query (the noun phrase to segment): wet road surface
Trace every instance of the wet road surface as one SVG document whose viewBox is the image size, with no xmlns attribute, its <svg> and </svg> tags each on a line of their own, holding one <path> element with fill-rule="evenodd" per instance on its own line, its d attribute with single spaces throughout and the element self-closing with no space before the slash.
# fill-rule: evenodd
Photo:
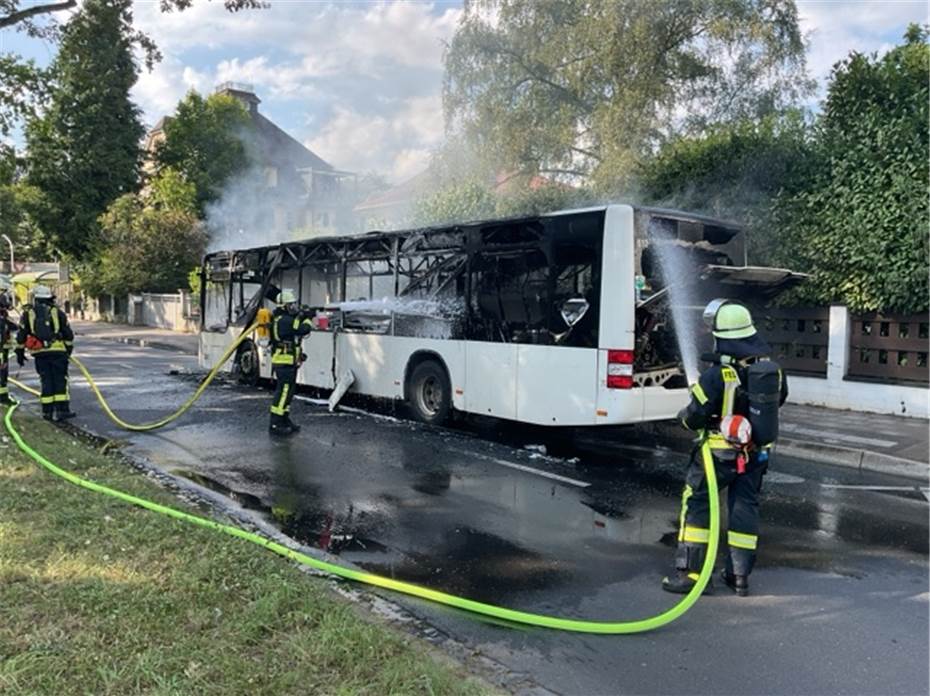
<svg viewBox="0 0 930 696">
<path fill-rule="evenodd" d="M 150 435 L 117 431 L 92 401 L 92 394 L 74 377 L 72 395 L 80 427 L 124 441 L 128 452 L 235 499 L 307 546 L 325 549 L 369 570 L 480 600 L 540 613 L 597 620 L 624 620 L 652 616 L 675 602 L 658 583 L 671 564 L 686 454 L 615 441 L 579 450 L 577 460 L 560 459 L 482 438 L 470 431 L 429 428 L 389 417 L 355 412 L 328 413 L 320 403 L 303 398 L 293 408 L 303 432 L 285 441 L 267 439 L 268 392 L 225 383 L 210 389 L 195 409 L 177 424 Z M 396 600 L 443 631 L 554 692 L 578 694 L 643 693 L 736 693 L 911 694 L 928 692 L 928 505 L 925 493 L 910 480 L 779 458 L 765 479 L 759 559 L 749 598 L 737 598 L 720 586 L 679 621 L 656 632 L 634 637 L 586 636 L 502 625 L 409 598 Z M 179 404 L 196 385 L 190 377 L 167 375 L 170 367 L 193 368 L 191 357 L 85 339 L 78 349 L 118 413 L 132 422 L 152 420 Z"/>
</svg>

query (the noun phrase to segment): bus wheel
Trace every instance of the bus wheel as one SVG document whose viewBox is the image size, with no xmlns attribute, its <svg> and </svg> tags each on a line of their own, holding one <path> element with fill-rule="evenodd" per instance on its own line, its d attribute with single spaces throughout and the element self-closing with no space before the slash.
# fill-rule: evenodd
<svg viewBox="0 0 930 696">
<path fill-rule="evenodd" d="M 250 340 L 246 340 L 239 348 L 237 352 L 235 364 L 239 382 L 251 386 L 257 386 L 260 376 L 260 361 L 257 346 Z"/>
<path fill-rule="evenodd" d="M 427 360 L 417 365 L 411 372 L 407 381 L 407 399 L 412 409 L 415 419 L 424 423 L 439 425 L 444 423 L 448 420 L 451 413 L 451 388 L 446 371 L 441 364 L 433 360 Z"/>
</svg>

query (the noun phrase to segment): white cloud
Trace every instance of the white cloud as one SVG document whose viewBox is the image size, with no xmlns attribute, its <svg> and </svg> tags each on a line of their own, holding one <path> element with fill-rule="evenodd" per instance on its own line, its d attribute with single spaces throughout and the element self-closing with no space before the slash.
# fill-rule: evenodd
<svg viewBox="0 0 930 696">
<path fill-rule="evenodd" d="M 927 3 L 923 0 L 851 0 L 844 2 L 833 0 L 801 0 L 798 4 L 801 27 L 810 40 L 807 62 L 811 75 L 819 81 L 822 86 L 833 65 L 844 58 L 853 50 L 863 53 L 883 52 L 900 40 L 908 24 L 912 22 L 924 24 L 930 20 Z"/>
<path fill-rule="evenodd" d="M 159 64 L 159 68 L 150 72 L 143 70 L 132 92 L 133 99 L 142 107 L 144 121 L 152 126 L 162 116 L 173 112 L 178 101 L 192 88 L 202 92 L 209 89 L 211 83 L 208 76 L 190 66 L 184 66 L 177 58 L 167 57 Z"/>
<path fill-rule="evenodd" d="M 342 65 L 342 70 L 377 69 L 388 63 L 410 67 L 432 67 L 438 65 L 442 54 L 444 40 L 451 36 L 462 10 L 451 7 L 437 13 L 432 3 L 374 3 L 361 5 L 271 1 L 269 9 L 228 13 L 219 2 L 198 2 L 183 13 L 160 13 L 155 2 L 136 5 L 137 24 L 154 38 L 159 45 L 177 52 L 193 49 L 253 49 L 257 46 L 267 46 L 311 59 L 304 67 L 329 70 Z"/>
<path fill-rule="evenodd" d="M 373 171 L 384 173 L 396 182 L 409 178 L 425 168 L 431 151 L 441 143 L 443 132 L 441 100 L 438 94 L 433 96 L 406 100 L 390 115 L 365 115 L 344 106 L 337 107 L 332 118 L 323 126 L 318 134 L 304 142 L 309 148 L 339 168 L 362 172 Z"/>
</svg>

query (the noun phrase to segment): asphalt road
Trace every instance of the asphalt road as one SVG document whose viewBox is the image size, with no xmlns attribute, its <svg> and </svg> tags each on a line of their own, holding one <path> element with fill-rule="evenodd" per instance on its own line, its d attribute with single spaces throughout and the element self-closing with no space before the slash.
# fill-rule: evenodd
<svg viewBox="0 0 930 696">
<path fill-rule="evenodd" d="M 293 410 L 304 431 L 285 442 L 267 439 L 268 392 L 225 383 L 211 389 L 187 418 L 154 434 L 128 434 L 113 427 L 94 403 L 90 392 L 75 376 L 71 391 L 79 425 L 104 436 L 122 439 L 129 453 L 230 496 L 305 544 L 327 550 L 375 572 L 523 610 L 597 620 L 623 620 L 655 615 L 676 601 L 658 586 L 671 564 L 685 455 L 644 445 L 632 433 L 577 451 L 578 459 L 561 459 L 483 437 L 473 430 L 434 429 L 380 415 L 349 411 L 330 414 L 318 402 L 299 400 Z M 547 690 L 566 694 L 926 694 L 928 687 L 928 501 L 912 481 L 779 457 L 765 481 L 760 555 L 749 598 L 737 598 L 720 586 L 676 623 L 646 635 L 623 637 L 592 636 L 500 625 L 405 597 L 395 600 L 439 629 Z M 189 356 L 86 339 L 77 348 L 117 411 L 129 421 L 149 421 L 178 405 L 194 387 L 192 378 L 167 374 L 172 367 L 192 368 Z"/>
</svg>

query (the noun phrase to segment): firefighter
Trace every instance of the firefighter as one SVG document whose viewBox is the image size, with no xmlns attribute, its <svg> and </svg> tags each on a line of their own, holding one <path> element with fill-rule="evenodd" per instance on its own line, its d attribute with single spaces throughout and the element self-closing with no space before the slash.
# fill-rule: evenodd
<svg viewBox="0 0 930 696">
<path fill-rule="evenodd" d="M 8 382 L 10 353 L 15 349 L 14 339 L 15 335 L 15 325 L 9 315 L 13 303 L 10 294 L 4 290 L 0 290 L 0 405 L 8 405 L 12 403 L 9 394 Z"/>
<path fill-rule="evenodd" d="M 704 311 L 704 319 L 711 329 L 715 342 L 713 354 L 704 358 L 712 363 L 691 389 L 690 402 L 677 416 L 685 427 L 699 433 L 702 442 L 706 440 L 710 446 L 720 490 L 727 489 L 728 521 L 726 564 L 722 572 L 723 582 L 739 596 L 749 595 L 748 578 L 755 562 L 759 522 L 759 492 L 778 431 L 778 410 L 787 397 L 787 382 L 779 366 L 768 358 L 771 349 L 756 331 L 749 310 L 740 303 L 714 299 Z M 674 574 L 663 579 L 663 590 L 686 594 L 695 584 L 703 564 L 709 539 L 709 501 L 699 445 L 692 452 L 683 493 Z M 705 591 L 713 591 L 711 582 Z"/>
<path fill-rule="evenodd" d="M 299 307 L 295 293 L 289 289 L 282 289 L 279 293 L 271 324 L 272 370 L 276 380 L 276 388 L 270 410 L 269 433 L 278 436 L 287 436 L 299 431 L 300 427 L 290 419 L 290 406 L 296 386 L 297 372 L 305 357 L 301 350 L 301 339 L 312 331 L 312 321 Z"/>
<path fill-rule="evenodd" d="M 70 408 L 68 377 L 68 360 L 73 348 L 73 333 L 66 316 L 54 303 L 54 297 L 50 289 L 43 285 L 38 285 L 31 291 L 31 303 L 24 309 L 16 341 L 16 356 L 19 367 L 25 365 L 25 349 L 29 350 L 34 357 L 36 369 L 41 381 L 41 401 L 43 417 L 47 420 L 63 421 L 76 415 Z"/>
</svg>

